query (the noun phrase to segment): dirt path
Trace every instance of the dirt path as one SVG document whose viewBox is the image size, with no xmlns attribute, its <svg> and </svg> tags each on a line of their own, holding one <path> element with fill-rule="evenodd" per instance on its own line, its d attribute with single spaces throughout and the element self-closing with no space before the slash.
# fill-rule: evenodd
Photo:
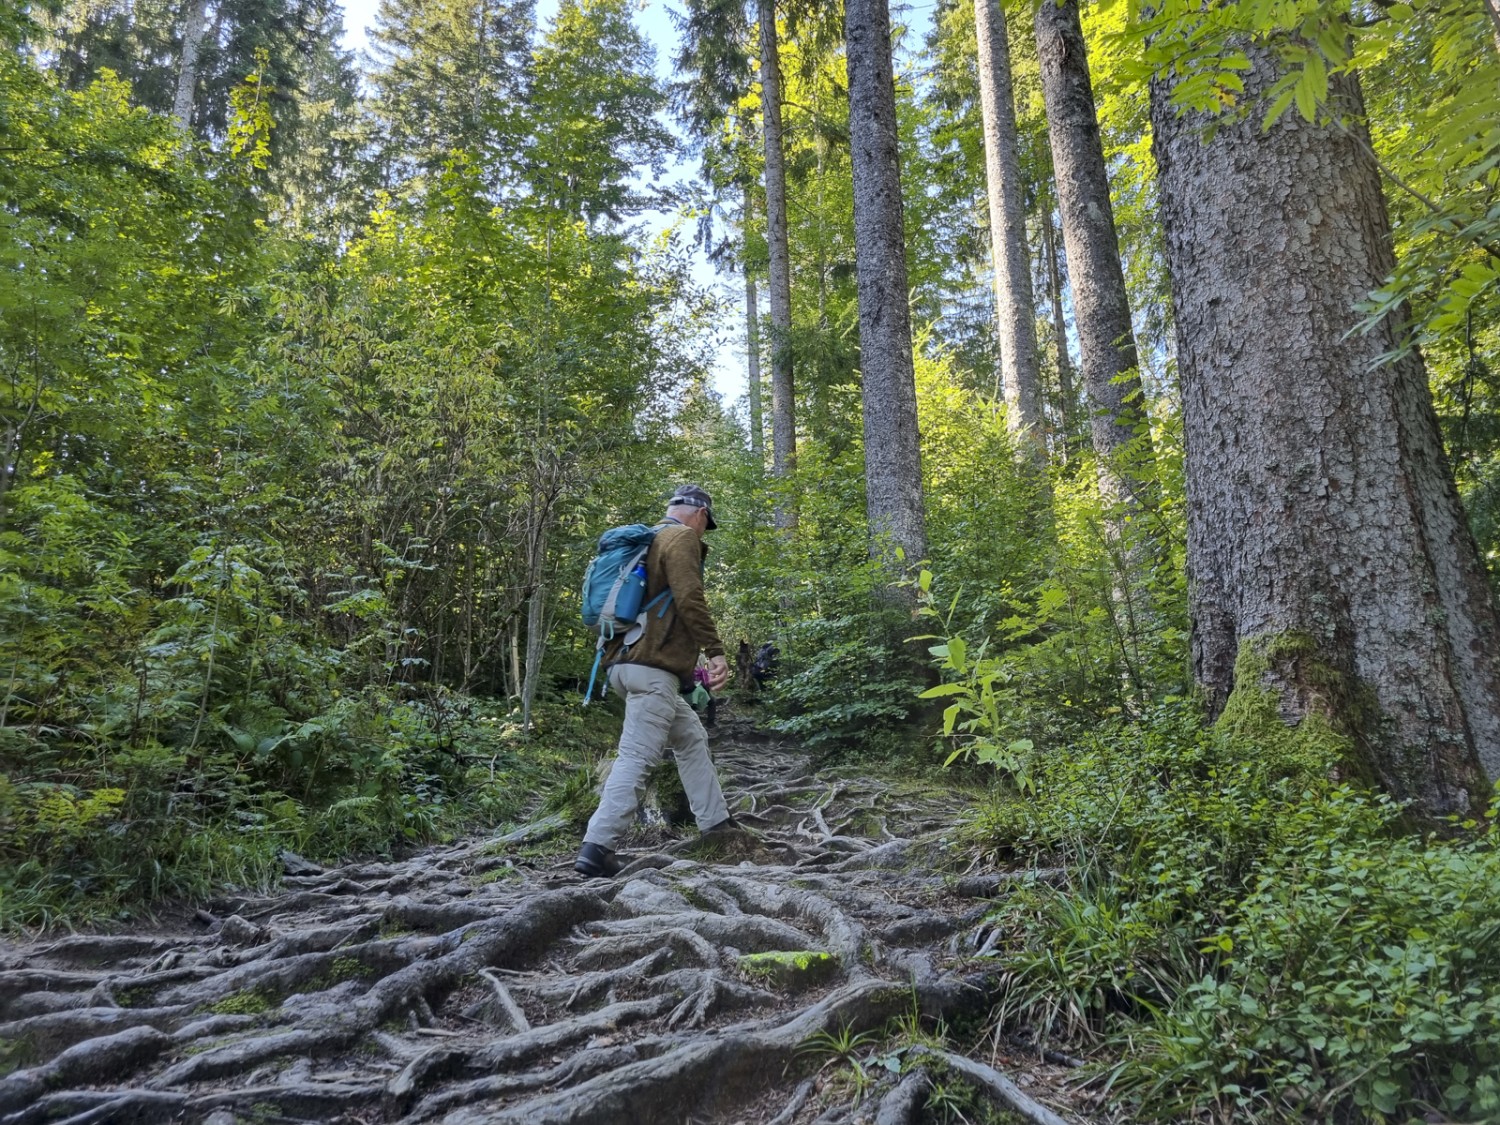
<svg viewBox="0 0 1500 1125">
<path fill-rule="evenodd" d="M 943 834 L 957 815 L 952 796 L 915 785 L 812 774 L 806 759 L 727 720 L 714 744 L 732 807 L 758 834 L 727 845 L 645 829 L 630 866 L 615 880 L 583 880 L 570 870 L 576 839 L 525 834 L 426 851 L 404 862 L 368 863 L 288 875 L 281 893 L 215 899 L 190 931 L 83 936 L 0 949 L 0 1074 L 0 1124 L 134 1122 L 407 1122 L 646 1125 L 688 1122 L 794 1125 L 859 1121 L 898 1125 L 945 1119 L 926 1105 L 933 1082 L 961 1085 L 1035 1122 L 1077 1121 L 1058 1068 L 1031 1059 L 1008 1079 L 987 1064 L 948 1054 L 920 1029 L 986 1011 L 999 965 L 984 955 L 986 900 L 1005 887 L 1005 877 L 948 874 Z"/>
</svg>

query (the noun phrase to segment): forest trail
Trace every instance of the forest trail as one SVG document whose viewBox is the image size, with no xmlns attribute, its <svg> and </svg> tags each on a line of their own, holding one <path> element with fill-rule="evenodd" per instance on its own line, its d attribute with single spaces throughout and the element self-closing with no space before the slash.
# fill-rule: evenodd
<svg viewBox="0 0 1500 1125">
<path fill-rule="evenodd" d="M 943 838 L 958 813 L 954 794 L 916 784 L 813 771 L 805 754 L 760 736 L 743 720 L 728 717 L 713 735 L 714 752 L 732 808 L 756 833 L 726 843 L 645 825 L 624 845 L 634 860 L 616 880 L 585 880 L 570 870 L 577 843 L 570 831 L 539 839 L 537 829 L 425 851 L 401 862 L 361 863 L 289 874 L 279 893 L 222 896 L 179 926 L 0 946 L 0 1080 L 0 1124 L 136 1122 L 379 1122 L 807 1125 L 864 1122 L 891 1125 L 947 1120 L 924 1106 L 933 1081 L 998 1106 L 991 1120 L 1084 1121 L 1090 1099 L 1067 1086 L 1068 1070 L 1024 1050 L 950 1055 L 921 1029 L 985 1013 L 1000 969 L 985 918 L 989 900 L 1016 876 L 961 874 Z"/>
</svg>

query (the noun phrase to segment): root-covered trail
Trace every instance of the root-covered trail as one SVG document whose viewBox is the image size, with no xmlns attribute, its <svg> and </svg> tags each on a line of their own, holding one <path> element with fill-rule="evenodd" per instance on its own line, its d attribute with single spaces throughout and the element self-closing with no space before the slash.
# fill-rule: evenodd
<svg viewBox="0 0 1500 1125">
<path fill-rule="evenodd" d="M 426 851 L 403 862 L 366 863 L 289 875 L 279 894 L 230 896 L 209 903 L 195 927 L 12 945 L 0 951 L 0 1082 L 0 1123 L 229 1122 L 676 1123 L 921 1122 L 932 1081 L 958 1082 L 1036 1121 L 1078 1120 L 1060 1091 L 1063 1071 L 1032 1061 L 1019 1077 L 1026 1092 L 989 1066 L 887 1036 L 893 1025 L 984 1012 L 998 965 L 986 956 L 985 902 L 1006 884 L 1004 877 L 944 874 L 944 835 L 956 814 L 951 794 L 863 778 L 813 775 L 805 758 L 730 721 L 713 741 L 730 806 L 757 836 L 702 840 L 691 829 L 675 842 L 659 827 L 625 843 L 635 861 L 615 880 L 584 880 L 570 870 L 577 840 L 562 834 L 542 843 L 525 834 Z"/>
</svg>

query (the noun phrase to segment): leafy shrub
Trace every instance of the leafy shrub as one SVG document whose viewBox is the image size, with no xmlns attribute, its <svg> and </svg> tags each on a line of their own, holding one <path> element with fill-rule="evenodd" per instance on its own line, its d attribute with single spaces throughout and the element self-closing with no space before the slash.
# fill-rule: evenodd
<svg viewBox="0 0 1500 1125">
<path fill-rule="evenodd" d="M 1029 755 L 1026 786 L 1007 771 L 995 802 L 966 829 L 989 854 L 1066 865 L 1067 883 L 1026 887 L 1001 906 L 998 919 L 1012 936 L 1004 955 L 1007 993 L 998 1016 L 1049 1033 L 1105 1044 L 1118 1058 L 1104 1081 L 1136 1116 L 1169 1119 L 1206 1114 L 1217 1120 L 1405 1120 L 1430 1108 L 1457 1119 L 1495 1119 L 1500 1105 L 1500 850 L 1495 826 L 1455 825 L 1451 836 L 1415 836 L 1404 828 L 1401 808 L 1381 795 L 1327 780 L 1338 748 L 1317 736 L 1278 746 L 1246 738 L 1242 730 L 1206 729 L 1192 706 L 1177 700 L 1158 707 L 1137 723 L 1119 722 L 1064 748 Z"/>
<path fill-rule="evenodd" d="M 116 749 L 82 771 L 100 783 L 92 788 L 52 780 L 68 761 L 79 774 L 82 762 L 71 747 L 46 745 L 0 786 L 0 929 L 116 916 L 165 897 L 200 897 L 226 885 L 268 887 L 279 875 L 282 848 L 328 861 L 362 853 L 383 853 L 449 837 L 468 829 L 505 824 L 534 812 L 566 777 L 607 750 L 617 732 L 608 711 L 543 703 L 535 710 L 529 734 L 508 707 L 470 706 L 462 715 L 440 714 L 431 703 L 397 703 L 376 692 L 337 700 L 330 712 L 298 724 L 301 765 L 294 765 L 284 743 L 256 750 L 237 747 L 191 754 L 155 743 Z"/>
<path fill-rule="evenodd" d="M 776 729 L 793 736 L 811 749 L 827 751 L 849 748 L 883 748 L 897 740 L 893 736 L 914 710 L 911 700 L 918 684 L 918 668 L 902 650 L 897 623 L 892 614 L 873 609 L 826 619 L 810 618 L 790 624 L 781 634 L 779 671 L 771 686 L 770 703 Z"/>
<path fill-rule="evenodd" d="M 1400 811 L 1384 799 L 1342 788 L 1285 810 L 1283 842 L 1260 863 L 1252 885 L 1204 945 L 1218 952 L 1216 971 L 1185 987 L 1138 1038 L 1140 1053 L 1117 1068 L 1116 1084 L 1161 1114 L 1207 1102 L 1225 1118 L 1262 1105 L 1279 1115 L 1351 1113 L 1367 1121 L 1403 1120 L 1427 1106 L 1457 1121 L 1500 1118 L 1500 848 L 1496 825 L 1450 840 L 1402 835 L 1392 830 Z"/>
</svg>

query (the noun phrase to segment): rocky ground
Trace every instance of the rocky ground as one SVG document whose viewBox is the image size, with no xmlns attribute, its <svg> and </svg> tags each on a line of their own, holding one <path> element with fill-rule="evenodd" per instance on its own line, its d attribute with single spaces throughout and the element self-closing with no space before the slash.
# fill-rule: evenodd
<svg viewBox="0 0 1500 1125">
<path fill-rule="evenodd" d="M 1069 1060 L 996 1042 L 941 1038 L 937 1028 L 981 1027 L 1001 971 L 985 917 L 990 901 L 1023 875 L 963 873 L 943 840 L 961 809 L 942 787 L 813 772 L 806 757 L 730 718 L 713 741 L 732 807 L 753 832 L 720 840 L 648 825 L 627 845 L 634 860 L 615 880 L 584 880 L 570 869 L 578 840 L 545 821 L 505 836 L 425 851 L 406 860 L 321 869 L 295 861 L 278 893 L 225 895 L 176 927 L 0 945 L 0 1074 L 0 1125 L 127 1122 L 376 1122 L 810 1125 L 1020 1120 L 1053 1124 L 1087 1120 L 1088 1100 L 1070 1082 Z"/>
</svg>

